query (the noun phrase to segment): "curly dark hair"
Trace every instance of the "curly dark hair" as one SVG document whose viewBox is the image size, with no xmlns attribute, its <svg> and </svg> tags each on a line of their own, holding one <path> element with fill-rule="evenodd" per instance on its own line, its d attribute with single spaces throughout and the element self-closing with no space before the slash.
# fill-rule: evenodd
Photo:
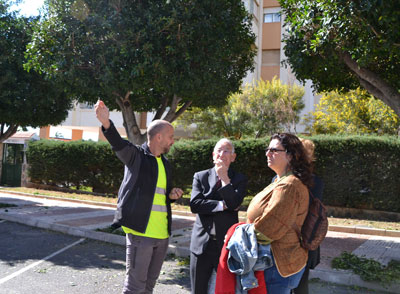
<svg viewBox="0 0 400 294">
<path fill-rule="evenodd" d="M 293 155 L 289 163 L 289 166 L 293 174 L 302 181 L 303 184 L 310 188 L 313 186 L 312 169 L 312 163 L 309 156 L 302 143 L 298 137 L 292 134 L 288 133 L 278 133 L 271 136 L 271 140 L 277 139 L 285 149 L 287 153 Z"/>
</svg>

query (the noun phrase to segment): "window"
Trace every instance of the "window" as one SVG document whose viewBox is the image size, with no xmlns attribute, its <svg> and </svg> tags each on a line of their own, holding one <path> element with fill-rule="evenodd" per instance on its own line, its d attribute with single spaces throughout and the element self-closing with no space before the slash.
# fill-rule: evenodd
<svg viewBox="0 0 400 294">
<path fill-rule="evenodd" d="M 280 13 L 265 13 L 264 16 L 264 23 L 267 23 L 280 22 L 281 18 L 281 17 Z"/>
<path fill-rule="evenodd" d="M 263 50 L 262 53 L 262 65 L 265 66 L 280 66 L 280 50 Z"/>
</svg>

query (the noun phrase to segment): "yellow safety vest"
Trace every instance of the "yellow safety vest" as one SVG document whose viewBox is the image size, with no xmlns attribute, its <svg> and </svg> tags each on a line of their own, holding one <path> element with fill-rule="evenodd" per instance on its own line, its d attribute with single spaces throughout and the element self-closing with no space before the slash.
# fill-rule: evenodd
<svg viewBox="0 0 400 294">
<path fill-rule="evenodd" d="M 141 233 L 126 227 L 122 226 L 125 233 L 130 233 L 134 235 L 142 236 L 159 239 L 164 239 L 169 237 L 168 230 L 168 222 L 166 200 L 166 194 L 167 182 L 165 169 L 162 161 L 161 157 L 156 157 L 158 166 L 158 176 L 155 194 L 148 224 L 145 233 Z"/>
</svg>

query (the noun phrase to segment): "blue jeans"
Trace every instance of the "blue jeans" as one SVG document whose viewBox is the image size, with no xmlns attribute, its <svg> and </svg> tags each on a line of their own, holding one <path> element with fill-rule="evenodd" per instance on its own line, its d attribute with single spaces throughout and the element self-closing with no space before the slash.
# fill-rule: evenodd
<svg viewBox="0 0 400 294">
<path fill-rule="evenodd" d="M 290 294 L 291 290 L 297 287 L 300 281 L 304 271 L 305 267 L 299 272 L 290 276 L 285 278 L 280 275 L 277 269 L 274 258 L 273 260 L 273 266 L 264 270 L 264 276 L 266 284 L 268 294 Z"/>
</svg>

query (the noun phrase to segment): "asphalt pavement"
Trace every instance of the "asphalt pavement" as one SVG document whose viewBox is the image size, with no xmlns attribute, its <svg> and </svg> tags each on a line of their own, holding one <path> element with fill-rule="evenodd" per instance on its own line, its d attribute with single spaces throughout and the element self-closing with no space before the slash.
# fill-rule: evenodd
<svg viewBox="0 0 400 294">
<path fill-rule="evenodd" d="M 115 205 L 83 201 L 59 199 L 52 197 L 19 193 L 10 193 L 3 190 L 0 193 L 0 203 L 11 205 L 0 209 L 0 219 L 12 222 L 63 233 L 72 236 L 120 245 L 125 245 L 125 237 L 97 231 L 99 229 L 109 227 L 112 221 Z M 345 286 L 391 293 L 399 293 L 400 283 L 384 286 L 378 283 L 365 282 L 357 275 L 345 270 L 336 270 L 331 267 L 331 262 L 334 257 L 338 256 L 344 251 L 351 252 L 357 255 L 375 259 L 385 265 L 391 260 L 400 260 L 400 231 L 390 231 L 367 228 L 330 226 L 327 236 L 321 246 L 321 262 L 316 269 L 310 272 L 310 278 L 314 281 L 321 281 L 319 285 L 340 284 Z M 189 249 L 191 230 L 194 220 L 194 215 L 187 212 L 173 211 L 172 231 L 169 248 L 169 253 L 176 256 L 185 257 L 189 256 Z M 331 292 L 335 293 L 345 293 L 343 292 Z"/>
</svg>

